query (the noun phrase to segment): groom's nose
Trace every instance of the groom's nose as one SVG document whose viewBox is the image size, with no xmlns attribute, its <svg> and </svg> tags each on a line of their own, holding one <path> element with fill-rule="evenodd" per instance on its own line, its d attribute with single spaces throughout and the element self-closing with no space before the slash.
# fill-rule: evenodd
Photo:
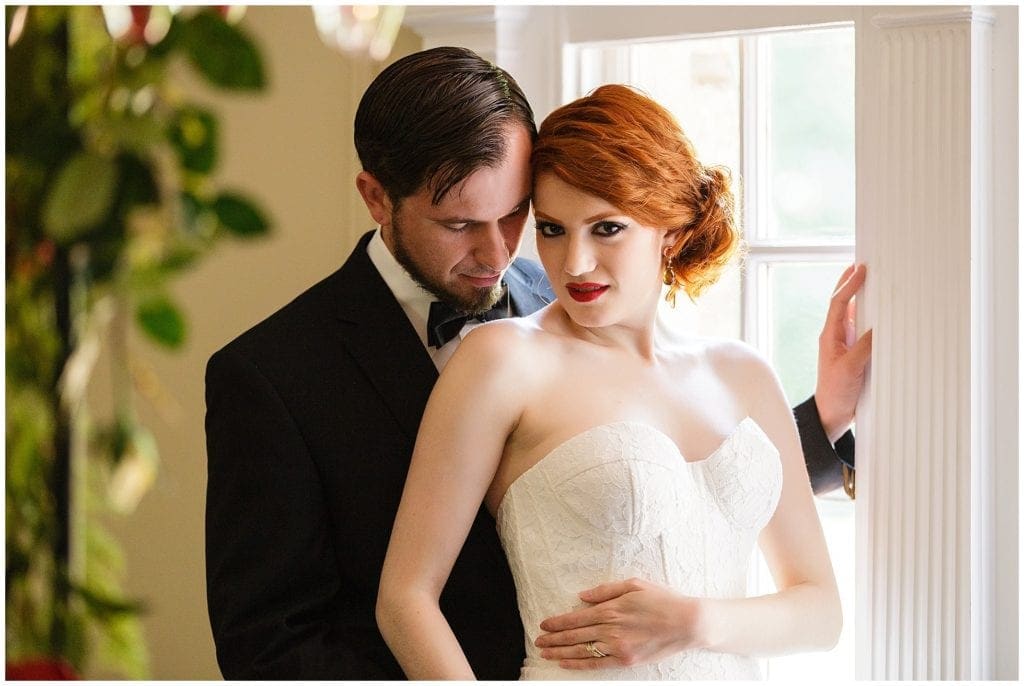
<svg viewBox="0 0 1024 686">
<path fill-rule="evenodd" d="M 510 258 L 510 251 L 504 233 L 498 224 L 482 226 L 474 235 L 473 257 L 478 263 L 486 266 L 496 271 L 503 271 L 509 266 Z"/>
</svg>

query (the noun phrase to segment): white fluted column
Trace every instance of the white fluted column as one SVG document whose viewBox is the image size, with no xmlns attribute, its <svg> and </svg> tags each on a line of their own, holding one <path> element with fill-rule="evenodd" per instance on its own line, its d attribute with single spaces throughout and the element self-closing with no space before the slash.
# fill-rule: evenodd
<svg viewBox="0 0 1024 686">
<path fill-rule="evenodd" d="M 992 592 L 993 445 L 992 400 L 993 286 L 989 266 L 993 251 L 991 179 L 991 14 L 970 8 L 937 7 L 893 15 L 880 7 L 870 8 L 857 30 L 858 173 L 858 258 L 870 266 L 861 324 L 875 329 L 873 363 L 868 392 L 858 411 L 857 594 L 857 677 L 863 679 L 991 679 L 993 659 L 992 622 L 996 601 Z"/>
</svg>

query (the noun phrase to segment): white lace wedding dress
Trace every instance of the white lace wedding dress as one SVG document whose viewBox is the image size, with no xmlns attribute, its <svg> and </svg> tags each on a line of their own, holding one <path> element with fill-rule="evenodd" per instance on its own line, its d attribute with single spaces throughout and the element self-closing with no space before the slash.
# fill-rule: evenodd
<svg viewBox="0 0 1024 686">
<path fill-rule="evenodd" d="M 591 671 L 562 670 L 555 661 L 544 660 L 534 645 L 542 619 L 584 606 L 577 593 L 598 584 L 635 576 L 666 585 L 685 595 L 722 598 L 745 597 L 748 563 L 758 535 L 775 510 L 781 490 L 782 472 L 777 450 L 753 419 L 745 418 L 708 459 L 687 463 L 672 440 L 653 426 L 635 422 L 619 422 L 593 427 L 565 441 L 512 483 L 496 512 L 498 531 L 513 574 L 526 636 L 526 657 L 520 678 L 562 680 L 759 679 L 758 663 L 751 657 L 700 650 L 685 651 L 656 664 Z"/>
</svg>

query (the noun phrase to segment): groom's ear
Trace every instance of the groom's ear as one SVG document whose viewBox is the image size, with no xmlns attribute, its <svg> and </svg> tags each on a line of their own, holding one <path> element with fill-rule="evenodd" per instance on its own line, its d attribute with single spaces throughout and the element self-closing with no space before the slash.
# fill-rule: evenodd
<svg viewBox="0 0 1024 686">
<path fill-rule="evenodd" d="M 365 171 L 361 171 L 356 178 L 356 186 L 371 216 L 375 222 L 383 227 L 391 225 L 393 208 L 389 197 L 382 185 L 373 175 Z"/>
</svg>

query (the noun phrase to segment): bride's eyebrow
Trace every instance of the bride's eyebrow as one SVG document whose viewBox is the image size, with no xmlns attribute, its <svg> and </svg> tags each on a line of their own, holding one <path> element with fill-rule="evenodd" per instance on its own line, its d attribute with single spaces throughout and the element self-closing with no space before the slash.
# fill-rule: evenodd
<svg viewBox="0 0 1024 686">
<path fill-rule="evenodd" d="M 607 210 L 587 218 L 582 221 L 583 224 L 592 224 L 611 217 L 617 217 L 622 216 L 622 213 L 614 210 Z M 534 215 L 535 219 L 542 219 L 554 223 L 562 223 L 561 221 L 538 210 L 534 206 Z"/>
<path fill-rule="evenodd" d="M 533 212 L 535 219 L 542 219 L 556 223 L 559 221 L 553 217 L 541 212 L 534 206 Z"/>
<path fill-rule="evenodd" d="M 592 224 L 608 218 L 622 216 L 622 214 L 616 210 L 608 210 L 597 214 L 585 219 L 583 223 L 588 224 Z"/>
</svg>

